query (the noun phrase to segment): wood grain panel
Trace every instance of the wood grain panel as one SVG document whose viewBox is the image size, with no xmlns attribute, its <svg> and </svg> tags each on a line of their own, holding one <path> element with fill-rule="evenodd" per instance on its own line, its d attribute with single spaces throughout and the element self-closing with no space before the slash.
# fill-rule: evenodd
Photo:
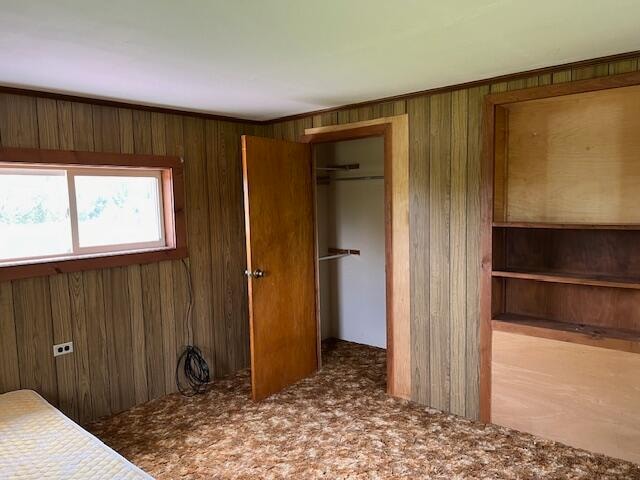
<svg viewBox="0 0 640 480">
<path fill-rule="evenodd" d="M 209 244 L 211 259 L 211 280 L 217 293 L 212 299 L 212 321 L 215 358 L 216 374 L 221 375 L 230 371 L 228 362 L 227 347 L 227 317 L 225 313 L 226 298 L 227 294 L 225 280 L 225 241 L 226 237 L 225 233 L 232 225 L 225 222 L 226 216 L 222 205 L 223 201 L 221 191 L 224 187 L 225 178 L 225 157 L 224 146 L 220 149 L 219 124 L 211 122 L 206 122 L 206 172 L 208 184 L 211 188 L 207 189 L 208 204 L 211 225 L 209 239 Z M 235 272 L 238 276 L 240 272 Z"/>
<path fill-rule="evenodd" d="M 16 330 L 14 317 L 13 296 L 13 290 L 10 282 L 1 282 L 0 285 L 0 384 L 0 391 L 10 391 L 20 388 L 20 380 L 16 336 Z"/>
<path fill-rule="evenodd" d="M 430 405 L 430 364 L 429 347 L 430 343 L 429 288 L 430 269 L 429 256 L 429 211 L 430 166 L 429 162 L 430 142 L 429 127 L 430 115 L 428 98 L 418 97 L 407 102 L 407 111 L 409 118 L 410 156 L 410 210 L 411 268 L 410 276 L 411 290 L 411 368 L 412 386 L 411 399 L 423 404 Z"/>
<path fill-rule="evenodd" d="M 608 63 L 608 73 L 611 75 L 633 72 L 638 69 L 638 61 L 638 58 L 628 59 Z"/>
<path fill-rule="evenodd" d="M 87 347 L 90 366 L 90 391 L 92 402 L 92 413 L 96 418 L 111 414 L 112 410 L 111 406 L 110 377 L 107 332 L 105 314 L 103 279 L 100 271 L 89 271 L 82 274 L 85 301 L 87 337 Z"/>
<path fill-rule="evenodd" d="M 182 353 L 187 345 L 192 344 L 193 340 L 191 319 L 186 317 L 189 301 L 188 280 L 187 273 L 190 263 L 188 258 L 183 261 L 173 261 L 172 266 L 174 289 L 172 294 L 174 306 L 176 345 L 176 354 L 178 355 Z M 176 115 L 165 116 L 165 146 L 167 154 L 184 156 L 184 146 L 183 123 L 182 118 Z M 248 362 L 243 365 L 248 365 Z"/>
<path fill-rule="evenodd" d="M 463 90 L 452 92 L 451 108 L 452 112 L 451 131 L 451 227 L 449 239 L 450 263 L 450 298 L 451 320 L 450 343 L 450 376 L 451 380 L 450 411 L 464 417 L 466 408 L 466 306 L 467 201 L 467 146 L 468 124 L 468 92 Z"/>
<path fill-rule="evenodd" d="M 165 394 L 165 380 L 163 352 L 162 322 L 160 296 L 160 280 L 158 264 L 141 265 L 141 275 L 145 337 L 147 383 L 149 399 L 159 398 Z"/>
<path fill-rule="evenodd" d="M 600 77 L 605 76 L 609 74 L 609 67 L 607 63 L 600 63 L 602 64 L 591 65 L 572 69 L 571 76 L 572 80 L 582 80 Z"/>
<path fill-rule="evenodd" d="M 241 154 L 237 139 L 240 132 L 240 126 L 232 123 L 219 123 L 216 129 L 210 122 L 207 127 L 207 142 L 208 148 L 207 171 L 209 178 L 209 192 L 211 219 L 211 243 L 213 283 L 221 294 L 215 297 L 214 313 L 217 342 L 224 344 L 224 348 L 219 348 L 220 353 L 219 360 L 220 370 L 218 374 L 226 374 L 235 370 L 248 361 L 248 342 L 240 349 L 228 349 L 234 338 L 248 338 L 247 308 L 235 292 L 246 294 L 246 282 L 241 275 L 246 267 L 246 253 L 244 244 L 236 241 L 245 234 L 239 221 L 243 219 L 243 202 L 238 200 L 242 198 L 242 178 L 236 167 L 241 160 Z"/>
<path fill-rule="evenodd" d="M 312 126 L 317 127 L 328 126 L 337 124 L 338 120 L 337 112 L 327 112 L 329 113 L 318 114 L 313 116 L 312 121 Z"/>
<path fill-rule="evenodd" d="M 188 281 L 182 261 L 165 261 L 145 267 L 136 265 L 115 269 L 66 274 L 0 284 L 1 345 L 0 392 L 20 388 L 35 388 L 53 401 L 58 401 L 64 412 L 84 423 L 96 417 L 118 411 L 175 389 L 174 376 L 177 355 L 195 337 L 190 321 L 185 318 L 188 302 Z M 185 153 L 183 128 L 184 116 L 43 98 L 3 94 L 0 98 L 0 138 L 4 146 L 107 152 L 172 154 L 195 159 L 196 168 L 186 174 L 195 177 L 197 194 L 187 182 L 187 192 L 191 192 L 192 205 L 201 206 L 199 199 L 208 188 L 208 178 L 199 172 L 205 172 L 205 137 L 197 132 L 203 125 L 190 130 L 190 150 Z M 225 151 L 219 159 L 217 149 L 212 157 L 224 173 L 211 188 L 221 198 L 218 227 L 224 230 L 222 249 L 225 291 L 199 274 L 196 284 L 200 312 L 197 336 L 211 353 L 215 334 L 225 345 L 225 357 L 229 372 L 247 366 L 248 337 L 246 297 L 241 278 L 234 277 L 231 271 L 242 265 L 244 231 L 242 221 L 242 203 L 238 201 L 241 171 L 238 155 L 240 129 L 235 125 L 224 132 Z M 202 253 L 210 249 L 209 229 L 210 217 L 208 208 L 191 211 L 200 232 L 189 243 Z M 52 342 L 74 340 L 74 353 L 53 360 Z M 214 297 L 221 299 L 225 309 L 217 323 L 201 307 L 212 302 Z M 198 272 L 211 269 L 208 255 L 198 254 Z"/>
<path fill-rule="evenodd" d="M 449 242 L 451 225 L 451 93 L 431 96 L 430 111 L 430 186 L 429 261 L 432 270 L 439 274 L 430 276 L 430 306 L 429 310 L 430 320 L 430 344 L 429 342 L 431 406 L 448 412 L 450 408 L 451 371 L 450 360 L 451 345 L 450 264 L 451 255 Z"/>
<path fill-rule="evenodd" d="M 28 388 L 38 391 L 49 401 L 56 405 L 58 404 L 57 377 L 52 353 L 53 339 L 49 286 L 46 278 L 15 281 L 13 285 L 15 323 L 21 388 Z"/>
<path fill-rule="evenodd" d="M 635 462 L 640 462 L 640 409 L 640 391 L 637 387 L 640 368 L 640 356 L 637 354 L 503 332 L 493 332 L 493 419 L 495 423 L 578 447 Z"/>
<path fill-rule="evenodd" d="M 135 392 L 133 374 L 131 367 L 133 360 L 133 345 L 131 336 L 128 279 L 127 269 L 121 267 L 103 270 L 105 313 L 105 330 L 107 337 L 107 348 L 108 352 L 110 401 L 111 411 L 116 413 L 129 408 L 135 404 Z"/>
<path fill-rule="evenodd" d="M 73 335 L 72 313 L 69 292 L 69 277 L 66 273 L 49 278 L 53 335 L 53 344 L 65 343 L 74 340 Z M 72 355 L 65 355 L 55 359 L 59 406 L 70 417 L 76 421 L 79 417 L 76 399 L 76 357 Z"/>
<path fill-rule="evenodd" d="M 203 120 L 186 117 L 184 121 L 185 171 L 186 182 L 190 187 L 187 193 L 187 207 L 188 233 L 190 244 L 190 260 L 194 297 L 193 331 L 195 344 L 199 346 L 213 372 L 217 370 L 214 331 L 212 312 L 212 296 L 209 292 L 211 287 L 211 269 L 206 267 L 211 265 L 208 193 L 206 169 L 206 148 L 204 126 Z"/>
<path fill-rule="evenodd" d="M 144 317 L 143 296 L 141 266 L 135 265 L 128 268 L 129 306 L 129 311 L 131 323 L 131 339 L 132 343 L 135 347 L 132 352 L 132 370 L 136 403 L 142 403 L 149 400 L 149 391 L 147 382 L 146 339 L 146 335 Z"/>
<path fill-rule="evenodd" d="M 85 422 L 94 418 L 93 404 L 91 396 L 91 369 L 89 357 L 88 340 L 88 328 L 86 316 L 83 275 L 80 272 L 69 274 L 69 293 L 71 306 L 72 326 L 74 346 L 74 353 L 76 364 L 76 403 L 78 411 L 78 417 L 81 422 Z M 95 368 L 99 368 L 96 364 Z"/>
<path fill-rule="evenodd" d="M 509 170 L 507 209 L 509 221 L 532 221 L 578 223 L 640 223 L 640 213 L 635 207 L 637 186 L 640 181 L 640 164 L 636 161 L 640 151 L 640 141 L 637 134 L 640 124 L 637 112 L 640 108 L 640 85 L 533 101 L 508 106 L 509 120 L 508 154 Z"/>
<path fill-rule="evenodd" d="M 468 418 L 478 419 L 480 414 L 479 405 L 479 380 L 480 358 L 479 348 L 480 288 L 481 257 L 480 246 L 481 218 L 480 211 L 481 160 L 482 142 L 482 112 L 484 101 L 484 97 L 489 91 L 489 86 L 471 88 L 468 93 L 467 177 L 467 220 L 466 285 L 466 347 L 465 352 L 466 376 L 465 393 L 466 391 L 465 413 Z"/>
</svg>

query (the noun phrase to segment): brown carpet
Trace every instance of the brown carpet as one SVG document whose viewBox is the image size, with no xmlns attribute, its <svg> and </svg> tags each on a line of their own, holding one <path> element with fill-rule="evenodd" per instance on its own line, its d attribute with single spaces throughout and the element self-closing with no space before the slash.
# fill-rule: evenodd
<svg viewBox="0 0 640 480">
<path fill-rule="evenodd" d="M 316 479 L 461 478 L 512 479 L 568 478 L 593 479 L 640 479 L 640 466 L 583 451 L 496 426 L 487 426 L 425 408 L 409 402 L 388 398 L 385 393 L 385 350 L 342 342 L 325 344 L 325 365 L 321 372 L 260 403 L 251 402 L 249 372 L 245 371 L 217 383 L 206 395 L 188 398 L 175 394 L 135 407 L 114 417 L 95 422 L 90 430 L 131 461 L 159 479 L 198 478 L 242 479 L 265 478 Z"/>
</svg>

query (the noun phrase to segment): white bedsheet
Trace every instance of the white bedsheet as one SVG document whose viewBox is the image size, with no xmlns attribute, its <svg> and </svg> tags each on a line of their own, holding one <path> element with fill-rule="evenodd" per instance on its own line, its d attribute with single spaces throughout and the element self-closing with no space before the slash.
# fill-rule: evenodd
<svg viewBox="0 0 640 480">
<path fill-rule="evenodd" d="M 151 479 L 151 477 L 69 419 L 35 392 L 30 390 L 20 390 L 0 395 L 0 479 Z"/>
</svg>

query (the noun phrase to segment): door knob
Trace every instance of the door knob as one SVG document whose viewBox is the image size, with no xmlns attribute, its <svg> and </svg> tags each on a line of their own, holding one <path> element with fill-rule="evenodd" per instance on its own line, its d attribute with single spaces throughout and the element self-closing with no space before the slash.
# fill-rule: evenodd
<svg viewBox="0 0 640 480">
<path fill-rule="evenodd" d="M 264 277 L 265 273 L 261 269 L 257 269 L 252 272 L 248 270 L 244 270 L 246 271 L 244 272 L 247 277 L 254 278 L 260 278 Z"/>
</svg>

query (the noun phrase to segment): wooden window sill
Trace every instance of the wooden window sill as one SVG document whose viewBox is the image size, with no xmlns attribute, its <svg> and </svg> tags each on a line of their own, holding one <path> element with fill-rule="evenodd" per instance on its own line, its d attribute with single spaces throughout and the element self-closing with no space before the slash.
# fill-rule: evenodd
<svg viewBox="0 0 640 480">
<path fill-rule="evenodd" d="M 125 266 L 137 264 L 143 264 L 184 258 L 188 256 L 187 247 L 174 247 L 124 253 L 107 254 L 60 259 L 46 262 L 16 265 L 11 265 L 0 267 L 0 281 L 16 280 L 34 277 L 54 275 L 60 273 L 69 273 L 81 271 Z"/>
</svg>

